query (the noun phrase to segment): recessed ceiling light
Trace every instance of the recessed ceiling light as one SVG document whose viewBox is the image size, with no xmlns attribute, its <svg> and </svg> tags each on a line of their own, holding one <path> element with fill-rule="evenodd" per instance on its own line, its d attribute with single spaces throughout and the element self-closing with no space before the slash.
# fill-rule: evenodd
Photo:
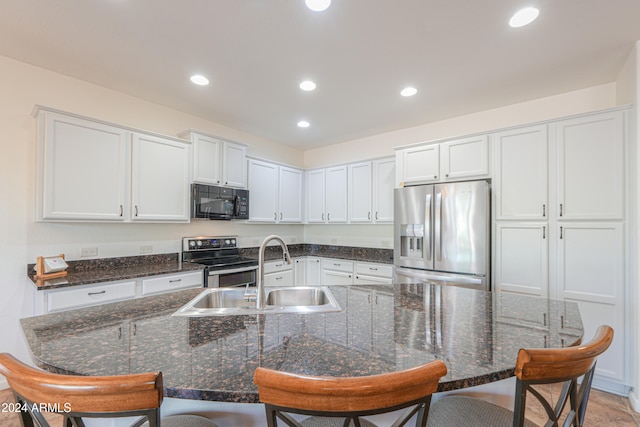
<svg viewBox="0 0 640 427">
<path fill-rule="evenodd" d="M 509 23 L 510 26 L 516 28 L 524 26 L 529 24 L 537 18 L 539 14 L 539 9 L 532 7 L 528 7 L 523 9 L 522 9 L 515 13 L 510 20 Z"/>
<path fill-rule="evenodd" d="M 406 87 L 401 91 L 401 95 L 405 97 L 409 97 L 414 95 L 417 93 L 417 89 L 413 87 Z"/>
<path fill-rule="evenodd" d="M 301 89 L 305 91 L 312 91 L 316 89 L 316 85 L 313 81 L 307 80 L 304 81 L 299 84 L 300 89 Z"/>
<path fill-rule="evenodd" d="M 309 122 L 305 120 L 302 120 L 297 123 L 298 127 L 305 128 L 309 127 L 310 125 L 310 123 Z"/>
<path fill-rule="evenodd" d="M 305 0 L 305 3 L 308 8 L 314 11 L 318 12 L 326 10 L 330 5 L 331 4 L 331 0 Z"/>
<path fill-rule="evenodd" d="M 204 76 L 200 75 L 192 75 L 190 79 L 192 83 L 196 84 L 197 85 L 205 86 L 209 84 L 209 80 Z"/>
</svg>

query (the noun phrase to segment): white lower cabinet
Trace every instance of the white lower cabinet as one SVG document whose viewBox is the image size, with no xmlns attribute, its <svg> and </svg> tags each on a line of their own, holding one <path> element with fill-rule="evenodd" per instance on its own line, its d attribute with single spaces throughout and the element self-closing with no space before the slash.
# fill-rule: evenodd
<svg viewBox="0 0 640 427">
<path fill-rule="evenodd" d="M 141 279 L 100 283 L 45 290 L 35 290 L 34 314 L 38 315 L 121 301 L 149 295 L 171 292 L 189 288 L 195 288 L 202 287 L 204 283 L 204 276 L 202 270 L 168 275 L 145 277 Z"/>
<path fill-rule="evenodd" d="M 322 284 L 322 277 L 321 258 L 317 257 L 307 256 L 305 262 L 306 260 L 305 275 L 305 284 L 308 286 L 317 286 Z"/>
<path fill-rule="evenodd" d="M 36 312 L 36 314 L 42 314 L 102 304 L 124 300 L 131 299 L 136 296 L 136 281 L 123 281 L 125 282 L 108 283 L 82 286 L 53 290 L 37 291 L 43 293 L 45 305 L 43 312 Z"/>
<path fill-rule="evenodd" d="M 294 271 L 293 264 L 288 264 L 282 260 L 275 261 L 269 261 L 264 263 L 264 286 L 294 286 Z"/>
<path fill-rule="evenodd" d="M 494 285 L 494 290 L 499 292 L 503 291 L 545 297 L 549 295 L 548 276 L 548 260 L 549 254 L 548 239 L 548 227 L 546 223 L 523 223 L 502 221 L 496 223 Z"/>
<path fill-rule="evenodd" d="M 355 267 L 355 273 L 354 284 L 391 284 L 393 275 L 393 266 L 389 264 L 370 263 L 357 261 Z"/>
<path fill-rule="evenodd" d="M 203 273 L 200 271 L 190 273 L 169 275 L 142 279 L 141 292 L 143 296 L 168 292 L 185 289 L 203 287 Z"/>
<path fill-rule="evenodd" d="M 625 378 L 625 314 L 624 305 L 625 295 L 624 282 L 624 245 L 623 226 L 619 223 L 561 223 L 558 240 L 558 261 L 557 284 L 560 299 L 577 302 L 579 306 L 584 328 L 584 336 L 589 338 L 593 336 L 598 326 L 602 324 L 609 324 L 615 331 L 614 341 L 609 349 L 599 358 L 596 371 L 599 378 L 621 383 Z"/>
<path fill-rule="evenodd" d="M 336 259 L 324 258 L 321 262 L 321 281 L 322 285 L 349 285 L 353 284 L 353 271 L 354 264 L 352 261 L 348 261 Z"/>
<path fill-rule="evenodd" d="M 295 286 L 306 286 L 306 257 L 294 258 L 293 262 L 294 278 L 294 282 Z"/>
</svg>

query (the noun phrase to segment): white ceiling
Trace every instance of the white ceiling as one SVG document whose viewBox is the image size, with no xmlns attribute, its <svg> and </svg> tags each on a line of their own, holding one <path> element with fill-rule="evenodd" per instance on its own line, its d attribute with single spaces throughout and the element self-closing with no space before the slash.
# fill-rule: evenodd
<svg viewBox="0 0 640 427">
<path fill-rule="evenodd" d="M 335 0 L 328 10 L 318 13 L 308 10 L 302 0 L 2 0 L 0 11 L 0 54 L 101 85 L 276 141 L 306 149 L 614 81 L 635 41 L 640 39 L 640 0 Z M 542 11 L 534 24 L 516 30 L 506 24 L 516 10 L 534 4 Z M 193 85 L 188 79 L 193 73 L 205 74 L 212 82 L 207 88 Z M 315 92 L 302 92 L 297 85 L 309 77 L 319 85 Z M 407 85 L 418 87 L 418 95 L 403 99 L 398 92 Z M 301 118 L 311 122 L 311 127 L 302 130 L 295 125 Z"/>
</svg>

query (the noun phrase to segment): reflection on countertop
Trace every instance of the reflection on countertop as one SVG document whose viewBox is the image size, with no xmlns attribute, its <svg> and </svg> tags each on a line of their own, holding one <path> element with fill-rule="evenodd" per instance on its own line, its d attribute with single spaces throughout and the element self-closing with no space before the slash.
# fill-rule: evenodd
<svg viewBox="0 0 640 427">
<path fill-rule="evenodd" d="M 404 369 L 438 359 L 444 360 L 449 371 L 440 383 L 440 392 L 512 377 L 517 351 L 522 347 L 560 347 L 572 345 L 580 341 L 583 331 L 578 306 L 573 303 L 436 285 L 358 285 L 329 287 L 343 309 L 340 313 L 308 314 L 266 314 L 201 318 L 174 317 L 170 315 L 199 293 L 199 288 L 99 306 L 23 319 L 21 323 L 35 362 L 43 368 L 58 372 L 88 375 L 108 375 L 161 370 L 164 376 L 167 397 L 235 402 L 258 402 L 257 390 L 253 382 L 253 372 L 258 365 L 302 374 L 344 376 L 370 375 Z"/>
</svg>

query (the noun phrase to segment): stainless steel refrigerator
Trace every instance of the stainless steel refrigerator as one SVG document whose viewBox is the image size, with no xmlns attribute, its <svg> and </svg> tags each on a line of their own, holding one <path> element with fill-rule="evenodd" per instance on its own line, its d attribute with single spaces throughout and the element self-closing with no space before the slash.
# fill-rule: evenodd
<svg viewBox="0 0 640 427">
<path fill-rule="evenodd" d="M 415 283 L 426 282 L 456 285 L 486 290 L 490 290 L 490 188 L 488 181 L 470 181 L 466 182 L 414 186 L 395 189 L 394 198 L 394 282 L 399 283 Z"/>
</svg>

